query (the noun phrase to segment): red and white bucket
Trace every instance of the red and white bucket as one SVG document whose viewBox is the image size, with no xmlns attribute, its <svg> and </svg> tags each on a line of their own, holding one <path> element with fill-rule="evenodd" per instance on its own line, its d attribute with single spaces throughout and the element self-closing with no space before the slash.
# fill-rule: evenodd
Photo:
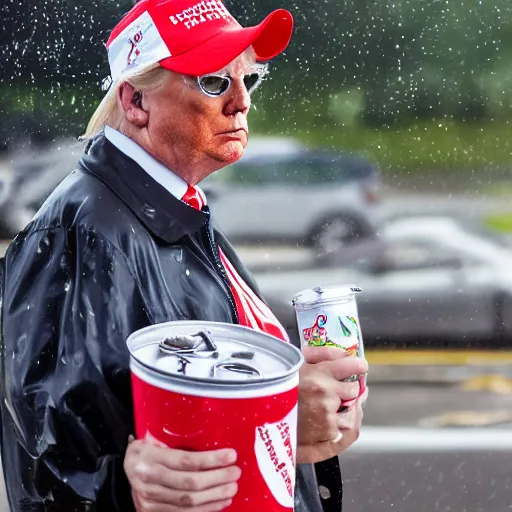
<svg viewBox="0 0 512 512">
<path fill-rule="evenodd" d="M 238 325 L 196 321 L 179 321 L 154 325 L 135 332 L 128 338 L 127 343 L 131 355 L 130 362 L 137 438 L 144 438 L 149 434 L 169 447 L 197 451 L 211 450 L 228 447 L 236 450 L 238 455 L 237 463 L 242 469 L 238 492 L 228 510 L 232 512 L 277 512 L 292 511 L 294 506 L 295 462 L 297 434 L 298 372 L 303 363 L 301 352 L 293 346 L 266 334 Z"/>
</svg>

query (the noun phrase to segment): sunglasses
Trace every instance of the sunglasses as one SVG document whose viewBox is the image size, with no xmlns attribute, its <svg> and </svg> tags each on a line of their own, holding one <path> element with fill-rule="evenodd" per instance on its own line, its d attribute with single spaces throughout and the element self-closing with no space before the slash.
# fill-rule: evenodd
<svg viewBox="0 0 512 512">
<path fill-rule="evenodd" d="M 197 83 L 200 90 L 206 95 L 210 97 L 218 97 L 223 95 L 229 88 L 232 85 L 233 79 L 230 75 L 207 74 L 197 78 Z M 250 94 L 256 90 L 263 80 L 268 71 L 268 66 L 263 66 L 251 74 L 244 75 L 243 80 L 244 84 L 249 94 Z"/>
</svg>

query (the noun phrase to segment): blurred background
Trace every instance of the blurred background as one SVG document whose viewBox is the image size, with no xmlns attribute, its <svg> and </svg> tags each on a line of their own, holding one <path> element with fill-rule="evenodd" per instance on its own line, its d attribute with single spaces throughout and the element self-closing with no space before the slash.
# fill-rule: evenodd
<svg viewBox="0 0 512 512">
<path fill-rule="evenodd" d="M 298 335 L 290 302 L 295 293 L 310 286 L 356 284 L 364 290 L 359 297 L 360 318 L 371 370 L 368 378 L 371 391 L 360 440 L 341 457 L 345 482 L 345 512 L 415 511 L 500 512 L 512 509 L 510 465 L 512 460 L 512 130 L 512 6 L 508 0 L 481 1 L 411 0 L 284 0 L 225 1 L 242 24 L 256 23 L 272 9 L 283 7 L 293 11 L 297 26 L 290 49 L 273 63 L 267 83 L 256 92 L 250 120 L 252 136 L 242 161 L 214 175 L 202 184 L 218 224 L 235 243 L 248 267 L 254 272 L 269 303 L 292 337 Z M 54 187 L 72 170 L 84 147 L 77 139 L 101 98 L 101 82 L 109 73 L 104 45 L 110 29 L 135 2 L 126 0 L 0 0 L 0 236 L 3 248 L 25 226 Z"/>
</svg>

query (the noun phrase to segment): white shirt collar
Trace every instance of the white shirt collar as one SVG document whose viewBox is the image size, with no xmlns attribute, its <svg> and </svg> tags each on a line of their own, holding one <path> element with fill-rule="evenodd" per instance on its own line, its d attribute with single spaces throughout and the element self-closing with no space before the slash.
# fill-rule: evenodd
<svg viewBox="0 0 512 512">
<path fill-rule="evenodd" d="M 118 131 L 108 126 L 105 126 L 104 133 L 106 138 L 115 146 L 127 156 L 133 160 L 149 174 L 150 176 L 175 197 L 181 200 L 188 189 L 188 184 L 182 179 L 154 158 L 140 146 L 130 138 Z"/>
</svg>

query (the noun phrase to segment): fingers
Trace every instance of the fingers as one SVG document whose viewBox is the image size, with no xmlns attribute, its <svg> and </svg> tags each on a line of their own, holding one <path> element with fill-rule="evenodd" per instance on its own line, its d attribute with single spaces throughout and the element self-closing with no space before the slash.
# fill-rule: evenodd
<svg viewBox="0 0 512 512">
<path fill-rule="evenodd" d="M 355 400 L 347 406 L 343 412 L 338 414 L 338 424 L 339 428 L 350 428 L 350 426 L 354 424 L 357 419 L 362 420 L 364 413 L 364 409 L 367 403 L 369 392 L 368 386 L 366 387 L 363 393 Z"/>
<path fill-rule="evenodd" d="M 317 442 L 332 442 L 332 440 L 337 439 L 339 435 L 340 429 L 338 423 L 338 419 L 336 414 L 332 414 L 321 426 L 321 430 L 319 430 L 319 434 Z"/>
<path fill-rule="evenodd" d="M 233 499 L 227 499 L 213 503 L 209 503 L 197 506 L 185 508 L 181 506 L 177 506 L 149 501 L 134 492 L 133 497 L 137 512 L 183 512 L 183 510 L 187 510 L 187 512 L 216 512 L 224 510 L 231 505 Z"/>
<path fill-rule="evenodd" d="M 298 439 L 303 444 L 311 444 L 328 441 L 335 439 L 339 433 L 338 420 L 338 411 L 341 403 L 356 399 L 360 393 L 359 382 L 339 382 L 327 373 L 318 371 L 312 371 L 302 376 L 299 383 L 299 420 Z"/>
<path fill-rule="evenodd" d="M 332 371 L 319 371 L 314 369 L 314 365 L 306 365 L 310 367 L 301 377 L 299 391 L 299 424 L 297 458 L 297 463 L 312 463 L 321 461 L 340 454 L 355 442 L 359 437 L 363 415 L 363 408 L 368 396 L 369 391 L 367 385 L 361 395 L 360 382 L 341 382 L 336 379 L 333 374 L 340 377 L 339 370 L 336 365 L 344 363 L 349 358 L 339 359 L 324 362 Z M 354 371 L 367 371 L 367 364 L 363 361 L 359 367 L 351 367 L 350 375 Z M 340 401 L 349 402 L 344 412 L 340 413 L 333 412 L 340 406 Z"/>
<path fill-rule="evenodd" d="M 346 357 L 324 362 L 322 365 L 322 370 L 327 372 L 338 381 L 342 381 L 354 375 L 360 375 L 368 372 L 368 364 L 366 360 L 352 356 L 346 356 Z"/>
<path fill-rule="evenodd" d="M 129 445 L 128 450 L 132 450 L 137 454 L 144 450 L 144 458 L 154 464 L 159 464 L 171 470 L 188 471 L 202 471 L 230 466 L 236 462 L 237 455 L 234 449 L 223 449 L 204 452 L 191 452 L 173 449 L 167 447 L 154 445 L 153 443 L 144 441 L 135 441 Z"/>
<path fill-rule="evenodd" d="M 333 361 L 342 358 L 353 357 L 347 355 L 346 351 L 342 349 L 337 347 L 327 346 L 304 346 L 302 349 L 303 356 L 306 363 L 315 364 L 324 361 Z"/>
<path fill-rule="evenodd" d="M 156 438 L 148 431 L 146 434 L 145 439 L 151 442 L 153 445 L 158 446 L 165 448 L 167 447 L 167 445 Z"/>
<path fill-rule="evenodd" d="M 338 420 L 337 424 L 338 428 L 342 433 L 342 437 L 338 444 L 340 451 L 340 453 L 345 450 L 355 442 L 359 437 L 361 431 L 361 427 L 364 414 L 363 407 L 366 402 L 368 395 L 368 389 L 366 389 L 359 399 L 349 406 L 346 411 L 338 415 Z"/>
<path fill-rule="evenodd" d="M 349 407 L 346 411 L 337 415 L 337 428 L 342 431 L 352 429 L 356 424 L 358 418 L 357 407 Z"/>
<path fill-rule="evenodd" d="M 362 395 L 358 398 L 358 403 L 361 407 L 362 410 L 364 410 L 367 404 L 367 402 L 369 394 L 369 389 L 367 385 L 365 388 L 365 390 Z"/>
<path fill-rule="evenodd" d="M 359 395 L 360 391 L 359 382 L 340 382 L 333 379 L 330 388 L 331 393 L 335 393 L 339 400 L 339 401 L 346 402 L 356 399 Z M 338 401 L 338 409 L 340 404 Z"/>
<path fill-rule="evenodd" d="M 139 500 L 147 504 L 173 504 L 178 510 L 189 509 L 195 510 L 196 507 L 209 504 L 211 509 L 211 505 L 230 500 L 235 496 L 238 490 L 238 484 L 235 482 L 229 484 L 221 485 L 214 488 L 201 491 L 188 491 L 171 489 L 155 484 L 140 485 L 136 490 Z"/>
<path fill-rule="evenodd" d="M 193 512 L 221 510 L 228 506 L 238 490 L 238 481 L 242 471 L 232 463 L 236 461 L 236 452 L 230 448 L 208 452 L 187 452 L 157 445 L 149 439 L 135 440 L 130 439 L 125 458 L 124 468 L 130 482 L 135 499 L 139 505 L 137 509 L 140 512 L 168 512 L 186 510 Z"/>
<path fill-rule="evenodd" d="M 194 509 L 189 509 L 188 512 L 216 512 L 221 511 L 230 506 L 233 500 L 229 499 L 221 502 L 213 503 L 204 505 L 197 507 L 192 508 Z M 179 508 L 175 508 L 175 512 L 179 512 L 183 509 Z"/>
<path fill-rule="evenodd" d="M 175 469 L 183 471 L 202 471 L 229 466 L 235 463 L 237 458 L 236 450 L 230 449 L 222 449 L 213 451 L 201 452 L 192 452 L 177 450 L 172 450 L 172 457 L 166 457 L 164 464 L 170 469 Z"/>
<path fill-rule="evenodd" d="M 343 357 L 338 357 L 331 360 L 324 360 L 317 363 L 305 363 L 300 370 L 300 376 L 313 373 L 320 373 L 327 374 L 333 377 L 338 381 L 342 381 L 354 375 L 362 375 L 368 373 L 368 364 L 366 360 L 358 357 L 344 355 Z M 333 350 L 339 350 L 332 347 L 320 347 L 320 349 L 325 350 L 329 348 L 333 348 Z M 308 347 L 311 348 L 319 348 L 317 347 Z"/>
<path fill-rule="evenodd" d="M 135 468 L 137 476 L 143 481 L 151 482 L 162 487 L 179 491 L 201 491 L 228 484 L 234 484 L 241 477 L 241 469 L 235 466 L 207 471 L 189 472 L 171 470 L 163 466 L 156 465 L 152 467 L 147 466 L 145 467 Z"/>
</svg>

